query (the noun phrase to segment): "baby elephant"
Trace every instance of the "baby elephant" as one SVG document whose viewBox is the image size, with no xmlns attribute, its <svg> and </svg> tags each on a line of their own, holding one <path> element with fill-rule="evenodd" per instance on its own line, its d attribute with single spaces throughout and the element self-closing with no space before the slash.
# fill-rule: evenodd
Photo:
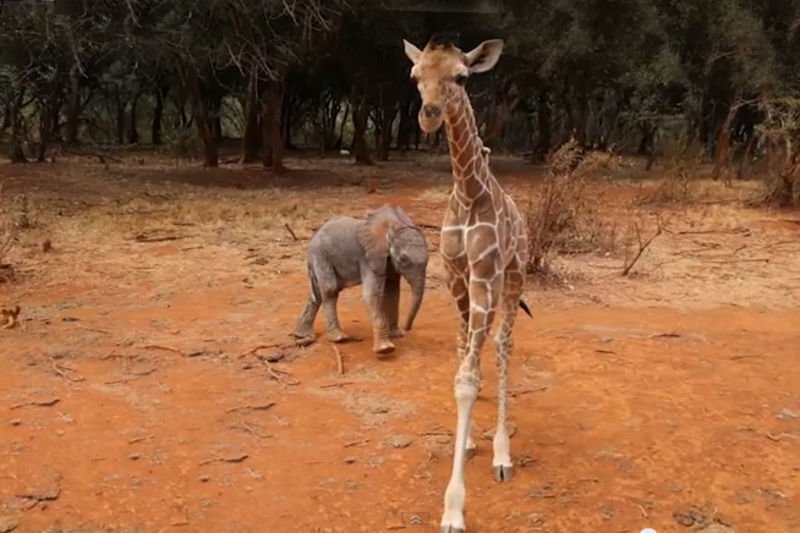
<svg viewBox="0 0 800 533">
<path fill-rule="evenodd" d="M 366 220 L 345 216 L 335 217 L 323 224 L 311 239 L 308 250 L 307 260 L 311 289 L 308 301 L 293 333 L 299 346 L 314 343 L 313 324 L 320 305 L 324 305 L 327 318 L 327 335 L 332 342 L 359 341 L 363 339 L 347 335 L 340 327 L 337 314 L 338 293 L 345 288 L 362 284 L 363 296 L 369 309 L 373 327 L 373 352 L 380 354 L 391 353 L 395 346 L 389 339 L 404 336 L 398 325 L 400 276 L 406 279 L 411 288 L 412 298 L 405 329 L 410 330 L 423 298 L 428 257 L 427 243 L 423 232 L 399 206 L 385 205 L 370 213 Z"/>
</svg>

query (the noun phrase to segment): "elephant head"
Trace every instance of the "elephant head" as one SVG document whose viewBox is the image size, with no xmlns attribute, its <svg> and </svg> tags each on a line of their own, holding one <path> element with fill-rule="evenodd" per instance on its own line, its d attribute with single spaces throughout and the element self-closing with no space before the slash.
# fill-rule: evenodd
<svg viewBox="0 0 800 533">
<path fill-rule="evenodd" d="M 425 289 L 425 281 L 428 258 L 428 249 L 426 240 L 422 231 L 401 208 L 391 205 L 385 205 L 369 215 L 359 236 L 369 268 L 382 277 L 401 275 L 408 283 L 411 288 L 412 297 L 409 311 L 405 326 L 405 330 L 410 330 L 421 305 Z"/>
</svg>

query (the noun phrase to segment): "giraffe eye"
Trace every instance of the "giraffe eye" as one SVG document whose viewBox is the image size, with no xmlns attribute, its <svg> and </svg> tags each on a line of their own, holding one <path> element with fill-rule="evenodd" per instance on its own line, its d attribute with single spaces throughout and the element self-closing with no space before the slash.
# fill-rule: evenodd
<svg viewBox="0 0 800 533">
<path fill-rule="evenodd" d="M 458 85 L 463 86 L 466 84 L 467 79 L 467 75 L 461 74 L 460 74 L 455 77 L 455 81 Z"/>
</svg>

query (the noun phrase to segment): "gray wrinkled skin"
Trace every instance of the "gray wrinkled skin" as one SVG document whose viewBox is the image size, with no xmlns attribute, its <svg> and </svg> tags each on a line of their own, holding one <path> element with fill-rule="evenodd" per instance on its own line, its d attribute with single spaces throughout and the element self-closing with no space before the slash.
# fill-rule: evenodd
<svg viewBox="0 0 800 533">
<path fill-rule="evenodd" d="M 428 258 L 427 242 L 421 229 L 417 227 L 404 211 L 396 206 L 386 205 L 370 213 L 367 219 L 339 216 L 326 221 L 313 236 L 308 247 L 307 263 L 311 289 L 306 306 L 292 334 L 301 346 L 314 342 L 313 324 L 320 306 L 324 306 L 327 321 L 326 328 L 328 337 L 332 342 L 359 341 L 363 339 L 348 335 L 341 329 L 337 312 L 338 293 L 346 288 L 362 284 L 363 298 L 369 310 L 373 326 L 373 351 L 382 355 L 393 351 L 394 346 L 389 339 L 404 336 L 398 325 L 400 287 L 400 277 L 404 278 L 411 288 L 412 298 L 404 329 L 410 331 L 423 299 Z"/>
</svg>

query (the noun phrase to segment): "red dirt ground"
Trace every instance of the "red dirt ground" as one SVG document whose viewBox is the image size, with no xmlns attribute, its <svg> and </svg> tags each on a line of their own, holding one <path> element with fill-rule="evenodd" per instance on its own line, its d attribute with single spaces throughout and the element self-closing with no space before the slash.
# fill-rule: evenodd
<svg viewBox="0 0 800 533">
<path fill-rule="evenodd" d="M 6 185 L 5 211 L 24 210 L 33 221 L 9 259 L 16 267 L 17 282 L 0 285 L 0 304 L 22 305 L 22 326 L 0 332 L 0 531 L 281 532 L 350 532 L 402 529 L 416 513 L 436 531 L 450 468 L 455 411 L 452 395 L 455 331 L 452 304 L 442 285 L 437 253 L 431 260 L 429 289 L 414 330 L 398 342 L 395 358 L 377 360 L 367 342 L 340 345 L 346 372 L 339 377 L 332 347 L 322 336 L 323 318 L 317 318 L 318 342 L 306 349 L 293 348 L 288 337 L 307 295 L 303 252 L 310 232 L 332 214 L 360 214 L 389 200 L 402 204 L 418 222 L 438 225 L 447 181 L 445 159 L 415 164 L 395 163 L 367 170 L 313 160 L 308 166 L 335 170 L 304 174 L 296 189 L 274 188 L 253 168 L 216 171 L 217 185 L 236 173 L 238 189 L 208 185 L 201 172 L 152 166 L 106 169 L 84 162 L 22 167 L 0 166 Z M 671 220 L 672 231 L 654 242 L 631 278 L 620 277 L 621 256 L 586 254 L 562 259 L 569 286 L 545 289 L 530 283 L 525 296 L 536 318 L 519 317 L 511 375 L 510 417 L 516 430 L 511 441 L 517 472 L 511 483 L 497 485 L 491 476 L 491 440 L 478 438 L 479 452 L 467 465 L 467 524 L 469 532 L 637 532 L 648 526 L 662 533 L 677 531 L 800 532 L 800 306 L 800 231 L 795 214 L 696 203 L 684 208 L 657 208 Z M 493 348 L 488 343 L 483 351 L 484 385 L 475 413 L 476 437 L 493 427 L 495 403 Z M 340 298 L 340 316 L 347 331 L 369 338 L 370 330 L 358 288 Z M 525 184 L 536 178 L 529 168 L 497 159 L 504 181 L 523 204 Z M 636 186 L 604 184 L 604 205 L 628 211 Z M 379 192 L 367 195 L 361 185 L 342 184 L 335 176 L 366 176 L 379 173 Z M 24 191 L 30 207 L 20 208 L 13 198 Z M 39 250 L 43 237 L 53 240 L 53 252 Z M 428 233 L 432 249 L 439 243 L 435 230 Z M 288 223 L 300 240 L 294 241 L 282 224 Z M 143 235 L 167 240 L 140 243 Z"/>
</svg>

